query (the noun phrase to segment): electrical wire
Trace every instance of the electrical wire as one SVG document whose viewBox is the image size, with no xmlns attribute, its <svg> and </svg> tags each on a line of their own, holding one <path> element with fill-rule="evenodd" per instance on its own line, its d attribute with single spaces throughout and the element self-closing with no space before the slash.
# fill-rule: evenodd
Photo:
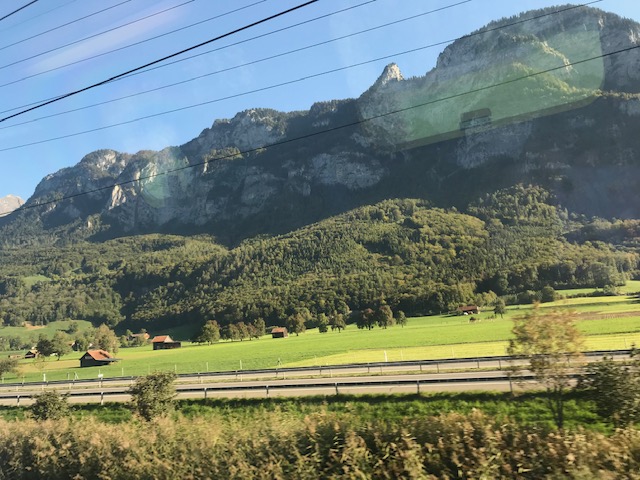
<svg viewBox="0 0 640 480">
<path fill-rule="evenodd" d="M 66 6 L 77 1 L 78 0 L 71 0 L 66 3 L 57 6 L 49 10 L 47 10 L 22 21 L 11 25 L 11 26 L 0 30 L 0 33 L 16 28 L 35 19 Z"/>
<path fill-rule="evenodd" d="M 133 0 L 126 0 L 119 3 L 103 9 L 73 20 L 33 35 L 17 41 L 13 43 L 0 47 L 0 51 L 11 47 L 46 34 L 67 26 L 71 25 L 91 17 L 112 9 L 127 3 L 131 2 Z"/>
<path fill-rule="evenodd" d="M 387 23 L 332 39 L 267 57 L 235 66 L 197 76 L 181 81 L 128 95 L 114 99 L 93 104 L 57 113 L 2 127 L 0 130 L 7 129 L 103 105 L 195 81 L 210 76 L 281 57 L 340 40 L 348 38 L 392 25 L 401 23 L 422 16 L 466 3 L 473 0 L 453 4 L 434 10 Z M 308 75 L 303 78 L 289 81 L 191 105 L 177 109 L 146 116 L 122 122 L 75 134 L 80 135 L 127 124 L 162 115 L 218 102 L 284 86 L 336 72 L 412 53 L 447 44 L 465 38 L 469 38 L 507 28 L 522 23 L 521 21 L 498 26 L 453 39 L 445 40 L 408 50 L 387 55 L 369 60 L 314 74 Z M 571 6 L 554 12 L 527 18 L 526 21 L 530 21 L 554 14 L 562 13 L 581 6 Z M 582 6 L 587 6 L 604 0 L 595 0 Z"/>
<path fill-rule="evenodd" d="M 7 14 L 0 18 L 0 22 L 11 16 L 30 6 L 31 5 L 35 4 L 38 0 L 32 0 L 32 1 Z"/>
<path fill-rule="evenodd" d="M 373 31 L 393 25 L 402 23 L 410 20 L 457 6 L 474 0 L 465 0 L 465 1 L 452 4 L 447 6 L 380 25 L 337 37 L 324 41 L 291 50 L 234 66 L 211 72 L 177 82 L 150 89 L 105 101 L 45 116 L 39 117 L 23 122 L 13 124 L 8 126 L 0 127 L 1 130 L 39 121 L 45 119 L 54 117 L 127 99 L 191 82 L 244 67 L 253 65 L 310 49 Z M 33 105 L 56 97 L 50 98 L 2 111 L 0 113 L 4 113 Z M 452 41 L 448 40 L 420 48 L 422 49 L 440 45 Z M 401 55 L 406 52 L 401 52 L 396 55 Z M 145 72 L 152 71 L 147 69 Z"/>
<path fill-rule="evenodd" d="M 593 61 L 606 58 L 640 49 L 640 45 L 633 46 L 577 61 L 565 63 L 561 65 L 489 85 L 450 95 L 418 104 L 386 112 L 326 129 L 313 132 L 292 138 L 282 140 L 246 150 L 209 159 L 199 162 L 155 173 L 129 180 L 114 183 L 110 185 L 69 195 L 56 199 L 22 206 L 10 213 L 22 212 L 26 210 L 57 203 L 62 201 L 135 183 L 205 165 L 215 161 L 232 158 L 238 155 L 244 155 L 292 143 L 363 124 L 375 120 L 421 108 L 468 95 L 478 93 L 557 71 L 572 67 Z M 1 152 L 20 147 L 13 147 L 8 149 L 0 149 Z"/>
<path fill-rule="evenodd" d="M 109 29 L 97 33 L 47 50 L 0 66 L 0 70 L 19 64 L 62 49 L 106 34 L 134 24 L 175 9 L 194 2 L 196 0 L 188 0 L 184 2 L 143 17 Z M 126 0 L 124 3 L 132 0 Z"/>
<path fill-rule="evenodd" d="M 86 87 L 67 93 L 56 98 L 5 117 L 0 120 L 2 122 L 53 103 L 114 81 L 114 80 L 177 56 L 222 39 L 285 15 L 313 4 L 320 0 L 310 0 L 306 2 L 251 23 L 205 41 L 174 53 L 152 61 L 145 64 Z"/>
<path fill-rule="evenodd" d="M 200 54 L 187 57 L 183 60 L 188 60 L 206 54 L 219 51 L 224 49 L 277 33 L 343 12 L 376 2 L 378 0 L 367 0 L 365 2 L 305 21 L 286 27 L 279 29 L 254 37 L 249 38 L 242 41 L 236 42 L 217 49 L 207 51 Z M 118 49 L 91 56 L 26 76 L 0 85 L 0 89 L 35 77 L 94 59 L 98 57 L 125 48 L 129 48 L 126 46 Z M 148 68 L 139 73 L 149 72 L 162 67 L 162 65 L 151 68 Z M 176 63 L 180 63 L 180 60 L 172 62 L 166 62 L 166 66 L 172 65 Z M 130 73 L 121 78 L 128 78 L 138 73 Z M 114 81 L 122 80 L 120 77 Z M 473 0 L 465 0 L 464 3 Z"/>
</svg>

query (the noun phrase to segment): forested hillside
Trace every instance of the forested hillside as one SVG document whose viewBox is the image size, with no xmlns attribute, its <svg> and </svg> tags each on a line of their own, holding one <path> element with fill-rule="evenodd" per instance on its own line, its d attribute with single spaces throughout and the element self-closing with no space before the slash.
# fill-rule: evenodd
<svg viewBox="0 0 640 480">
<path fill-rule="evenodd" d="M 619 284 L 638 274 L 640 257 L 635 243 L 640 222 L 611 222 L 580 218 L 554 206 L 553 200 L 543 188 L 518 186 L 485 196 L 471 205 L 466 213 L 433 207 L 423 200 L 407 199 L 390 200 L 357 209 L 281 236 L 252 238 L 231 249 L 218 245 L 214 238 L 153 235 L 118 239 L 100 243 L 70 243 L 55 249 L 33 246 L 1 250 L 0 265 L 4 274 L 0 282 L 0 314 L 5 325 L 42 324 L 61 319 L 87 319 L 96 324 L 105 323 L 122 330 L 201 323 L 212 318 L 223 324 L 262 318 L 270 325 L 282 324 L 288 315 L 307 308 L 312 317 L 322 313 L 330 315 L 387 304 L 410 315 L 447 311 L 466 303 L 491 304 L 498 295 L 520 295 L 520 300 L 531 301 L 543 287 L 602 287 Z"/>
</svg>

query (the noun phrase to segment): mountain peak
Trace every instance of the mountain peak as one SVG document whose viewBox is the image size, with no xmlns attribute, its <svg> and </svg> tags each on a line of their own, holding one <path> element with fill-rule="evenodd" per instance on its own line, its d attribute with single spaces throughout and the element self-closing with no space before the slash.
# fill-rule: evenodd
<svg viewBox="0 0 640 480">
<path fill-rule="evenodd" d="M 380 87 L 385 85 L 393 81 L 400 81 L 404 79 L 399 67 L 396 63 L 389 63 L 384 69 L 382 73 L 379 77 L 374 84 L 374 87 Z"/>
</svg>

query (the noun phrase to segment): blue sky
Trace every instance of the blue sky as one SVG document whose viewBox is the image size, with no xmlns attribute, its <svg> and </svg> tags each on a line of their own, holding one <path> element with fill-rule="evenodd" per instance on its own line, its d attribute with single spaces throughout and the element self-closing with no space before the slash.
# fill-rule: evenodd
<svg viewBox="0 0 640 480">
<path fill-rule="evenodd" d="M 202 55 L 105 85 L 0 123 L 0 197 L 11 193 L 27 199 L 44 176 L 77 163 L 86 153 L 103 148 L 132 153 L 141 150 L 155 150 L 189 141 L 219 118 L 228 118 L 247 108 L 266 107 L 285 111 L 307 109 L 316 101 L 358 96 L 370 86 L 390 61 L 397 63 L 405 76 L 423 75 L 431 69 L 445 45 L 408 54 L 399 53 L 433 43 L 455 39 L 495 19 L 559 3 L 539 0 L 321 0 L 305 8 L 200 48 L 173 60 L 179 60 L 198 53 Z M 305 2 L 289 0 L 41 0 L 0 22 L 0 118 L 19 111 L 19 107 L 79 89 Z M 637 0 L 603 0 L 593 6 L 640 21 L 640 5 Z M 416 18 L 270 60 L 258 60 L 417 15 Z M 200 103 L 211 102 L 202 106 L 81 135 L 77 133 Z M 0 3 L 0 17 L 25 4 L 28 0 L 13 0 Z M 304 79 L 309 76 L 382 57 L 387 58 L 330 74 Z M 187 83 L 116 101 L 112 100 L 201 76 Z M 247 92 L 295 80 L 301 81 L 252 93 Z M 63 135 L 69 138 L 45 141 Z"/>
</svg>

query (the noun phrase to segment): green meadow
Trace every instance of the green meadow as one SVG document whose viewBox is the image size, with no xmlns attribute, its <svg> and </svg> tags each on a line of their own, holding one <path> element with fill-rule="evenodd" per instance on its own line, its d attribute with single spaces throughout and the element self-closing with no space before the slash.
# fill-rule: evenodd
<svg viewBox="0 0 640 480">
<path fill-rule="evenodd" d="M 57 360 L 52 358 L 42 362 L 22 360 L 19 375 L 6 375 L 5 382 L 43 380 L 43 373 L 48 381 L 78 378 L 96 378 L 99 373 L 106 377 L 143 375 L 156 370 L 170 370 L 179 373 L 194 373 L 302 366 L 323 366 L 339 364 L 470 357 L 489 355 L 504 355 L 513 325 L 512 319 L 525 314 L 534 307 L 530 306 L 509 306 L 504 317 L 492 319 L 492 311 L 485 311 L 475 317 L 481 321 L 470 323 L 468 316 L 443 315 L 410 318 L 406 327 L 395 326 L 387 329 L 360 330 L 351 324 L 345 331 L 321 334 L 316 329 L 284 339 L 272 339 L 269 335 L 252 341 L 222 342 L 212 345 L 198 345 L 185 342 L 180 350 L 153 351 L 151 346 L 120 349 L 117 355 L 119 362 L 107 367 L 79 368 L 79 359 L 82 353 L 74 352 Z M 573 309 L 580 315 L 578 325 L 586 337 L 586 348 L 590 350 L 623 349 L 640 344 L 640 302 L 633 296 L 587 297 L 561 300 L 543 305 L 543 309 Z M 66 326 L 50 324 L 48 330 Z"/>
</svg>

